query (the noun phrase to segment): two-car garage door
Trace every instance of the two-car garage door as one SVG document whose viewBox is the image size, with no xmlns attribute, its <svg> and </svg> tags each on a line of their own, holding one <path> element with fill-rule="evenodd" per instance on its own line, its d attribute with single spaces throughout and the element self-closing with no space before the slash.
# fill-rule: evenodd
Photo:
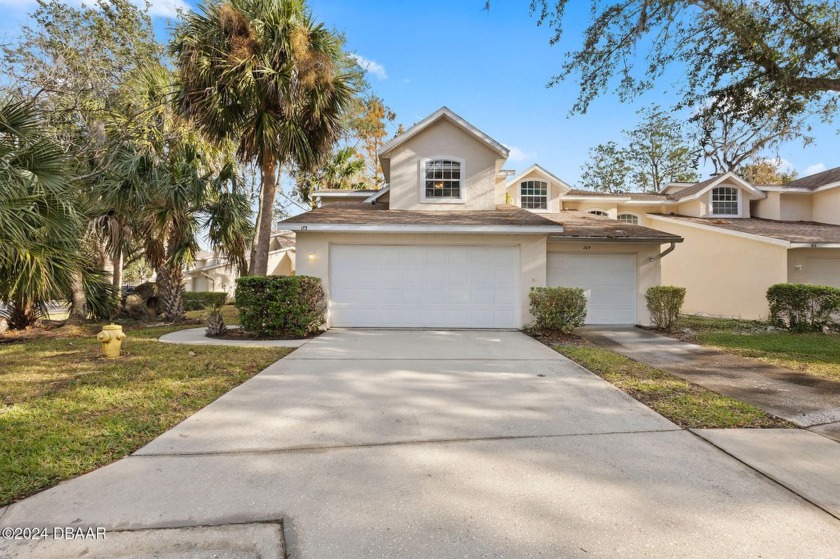
<svg viewBox="0 0 840 559">
<path fill-rule="evenodd" d="M 547 285 L 554 287 L 578 287 L 585 290 L 587 298 L 587 324 L 634 324 L 636 320 L 635 304 L 636 296 L 636 259 L 635 254 L 547 253 Z"/>
<path fill-rule="evenodd" d="M 330 308 L 332 325 L 338 327 L 426 327 L 471 328 L 517 328 L 521 326 L 519 275 L 520 271 L 519 248 L 514 246 L 396 246 L 374 245 L 333 245 L 330 250 Z"/>
</svg>

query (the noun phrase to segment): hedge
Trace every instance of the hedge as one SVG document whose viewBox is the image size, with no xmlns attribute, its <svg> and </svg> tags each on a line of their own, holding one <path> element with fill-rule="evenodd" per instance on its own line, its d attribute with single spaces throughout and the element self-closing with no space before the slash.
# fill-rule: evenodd
<svg viewBox="0 0 840 559">
<path fill-rule="evenodd" d="M 670 330 L 680 314 L 681 309 L 685 299 L 686 289 L 681 287 L 671 286 L 653 286 L 647 289 L 646 294 L 647 307 L 650 313 L 652 323 L 656 328 L 664 330 Z"/>
<path fill-rule="evenodd" d="M 225 304 L 227 299 L 227 293 L 223 292 L 194 292 L 184 292 L 183 296 L 184 298 L 185 310 L 192 311 L 202 310 L 208 307 L 215 306 L 221 306 Z"/>
<path fill-rule="evenodd" d="M 532 287 L 529 293 L 530 311 L 535 318 L 535 329 L 543 331 L 558 331 L 568 334 L 572 332 L 575 328 L 583 325 L 586 317 L 586 297 L 583 289 L 562 287 Z"/>
<path fill-rule="evenodd" d="M 303 338 L 317 331 L 324 322 L 326 305 L 324 292 L 320 278 L 305 276 L 248 276 L 238 278 L 234 305 L 238 307 L 241 327 L 262 336 L 290 338 Z"/>
<path fill-rule="evenodd" d="M 799 332 L 819 330 L 826 326 L 835 325 L 834 315 L 840 311 L 840 289 L 824 286 L 782 283 L 771 286 L 767 292 L 767 297 L 770 307 L 770 320 L 774 325 Z"/>
</svg>

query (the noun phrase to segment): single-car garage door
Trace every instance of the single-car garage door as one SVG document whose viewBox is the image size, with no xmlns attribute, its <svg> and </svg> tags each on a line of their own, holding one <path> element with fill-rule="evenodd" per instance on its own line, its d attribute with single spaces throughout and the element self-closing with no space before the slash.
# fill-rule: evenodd
<svg viewBox="0 0 840 559">
<path fill-rule="evenodd" d="M 635 302 L 636 298 L 635 277 L 635 254 L 590 254 L 568 253 L 548 253 L 547 258 L 547 285 L 554 287 L 578 287 L 585 290 L 587 298 L 587 324 L 632 324 L 636 322 Z"/>
<path fill-rule="evenodd" d="M 433 327 L 456 328 L 517 328 L 522 325 L 519 304 L 519 249 L 512 246 L 401 246 L 379 245 L 332 245 L 330 252 L 330 302 L 331 324 L 336 327 Z"/>
<path fill-rule="evenodd" d="M 824 257 L 808 257 L 805 265 L 806 277 L 806 283 L 814 285 L 822 285 L 836 287 L 840 287 L 840 258 Z"/>
</svg>

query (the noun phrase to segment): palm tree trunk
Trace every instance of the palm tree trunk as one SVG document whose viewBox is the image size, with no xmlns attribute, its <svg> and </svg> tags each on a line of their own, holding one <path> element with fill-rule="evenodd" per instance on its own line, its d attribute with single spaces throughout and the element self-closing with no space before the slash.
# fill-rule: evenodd
<svg viewBox="0 0 840 559">
<path fill-rule="evenodd" d="M 115 248 L 112 257 L 113 272 L 112 277 L 112 285 L 117 288 L 118 292 L 121 288 L 123 267 L 123 254 L 122 247 L 118 244 Z"/>
<path fill-rule="evenodd" d="M 158 291 L 161 304 L 161 310 L 169 321 L 182 320 L 185 318 L 183 275 L 182 266 L 176 265 L 165 264 L 157 268 L 157 279 Z"/>
<path fill-rule="evenodd" d="M 72 302 L 68 322 L 76 324 L 83 323 L 87 318 L 87 303 L 84 288 L 83 278 L 81 272 L 75 272 L 72 277 L 71 290 L 71 296 Z"/>
<path fill-rule="evenodd" d="M 270 244 L 270 239 L 273 222 L 273 214 L 277 183 L 276 170 L 276 159 L 272 156 L 266 156 L 263 161 L 261 167 L 261 186 L 259 210 L 256 226 L 256 235 L 251 250 L 249 275 L 258 275 L 263 276 L 267 274 L 268 255 Z"/>
</svg>

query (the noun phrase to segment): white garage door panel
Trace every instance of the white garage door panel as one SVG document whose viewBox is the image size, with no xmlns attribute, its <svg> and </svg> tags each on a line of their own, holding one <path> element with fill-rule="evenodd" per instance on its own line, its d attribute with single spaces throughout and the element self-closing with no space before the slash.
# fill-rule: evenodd
<svg viewBox="0 0 840 559">
<path fill-rule="evenodd" d="M 587 324 L 632 324 L 636 323 L 635 302 L 636 297 L 635 278 L 635 254 L 589 254 L 567 253 L 549 253 L 547 257 L 547 285 L 554 287 L 577 287 L 585 290 L 587 297 Z"/>
<path fill-rule="evenodd" d="M 808 257 L 805 264 L 806 276 L 806 282 L 813 285 L 820 285 L 836 287 L 840 287 L 840 258 L 822 257 Z"/>
<path fill-rule="evenodd" d="M 519 252 L 518 247 L 334 245 L 330 252 L 330 308 L 332 325 L 339 327 L 441 327 L 464 328 L 515 328 L 520 326 L 519 299 Z"/>
</svg>

